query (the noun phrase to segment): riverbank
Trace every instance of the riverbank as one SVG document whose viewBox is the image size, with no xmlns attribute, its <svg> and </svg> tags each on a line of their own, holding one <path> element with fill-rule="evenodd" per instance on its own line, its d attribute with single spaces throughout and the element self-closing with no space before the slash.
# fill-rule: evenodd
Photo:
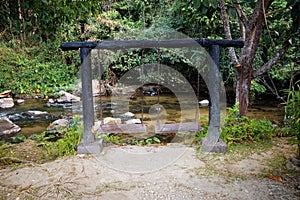
<svg viewBox="0 0 300 200">
<path fill-rule="evenodd" d="M 22 104 L 16 104 L 13 108 L 7 109 L 0 109 L 0 117 L 6 117 L 8 118 L 17 125 L 21 127 L 21 132 L 19 132 L 27 137 L 33 134 L 39 134 L 46 130 L 50 123 L 51 123 L 57 119 L 74 115 L 74 113 L 79 112 L 77 107 L 47 106 L 47 100 L 41 99 L 30 98 L 25 100 Z M 248 117 L 259 119 L 266 118 L 275 123 L 279 123 L 283 121 L 284 115 L 284 108 L 278 103 L 273 102 L 266 105 L 255 104 L 249 107 Z M 169 123 L 180 122 L 181 109 L 177 101 L 177 98 L 172 95 L 161 95 L 160 97 L 161 103 L 166 109 L 168 115 L 163 118 Z M 102 102 L 99 101 L 99 97 L 94 97 L 96 117 L 99 119 L 101 115 L 100 111 L 102 111 L 103 117 L 109 117 L 113 115 L 114 109 L 110 97 L 102 97 Z M 149 109 L 158 102 L 156 96 L 145 96 L 144 98 L 146 102 L 143 115 L 145 123 L 151 123 L 151 116 L 149 116 Z M 130 100 L 130 106 L 129 111 L 133 112 L 137 117 L 141 118 L 140 100 Z M 31 110 L 36 110 L 46 112 L 48 112 L 48 115 L 34 118 L 23 114 Z M 208 121 L 208 107 L 199 107 L 200 120 Z M 184 110 L 187 116 L 194 118 L 195 114 L 195 109 Z M 100 104 L 102 105 L 103 109 L 100 109 Z"/>
</svg>

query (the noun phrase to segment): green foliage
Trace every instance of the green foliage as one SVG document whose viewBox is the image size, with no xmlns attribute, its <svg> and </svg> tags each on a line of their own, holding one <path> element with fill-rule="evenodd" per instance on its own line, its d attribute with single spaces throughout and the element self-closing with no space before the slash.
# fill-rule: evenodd
<svg viewBox="0 0 300 200">
<path fill-rule="evenodd" d="M 285 91 L 288 93 L 288 100 L 286 104 L 286 109 L 287 111 L 286 116 L 287 114 L 286 121 L 286 127 L 285 131 L 291 134 L 296 136 L 298 140 L 298 154 L 300 157 L 300 87 L 299 83 L 300 81 L 299 81 L 294 85 L 296 86 L 291 88 L 291 89 Z"/>
<path fill-rule="evenodd" d="M 76 153 L 76 149 L 80 141 L 80 135 L 77 130 L 72 130 L 72 129 L 65 133 L 65 134 L 63 138 L 58 140 L 50 145 L 50 147 L 56 151 L 55 154 L 60 157 L 64 156 L 73 155 Z"/>
<path fill-rule="evenodd" d="M 300 85 L 298 84 L 295 86 L 298 88 L 293 87 L 289 90 L 285 90 L 288 94 L 288 100 L 286 104 L 287 112 L 287 117 L 286 121 L 291 127 L 291 131 L 292 131 L 297 134 L 298 133 L 300 132 Z"/>
<path fill-rule="evenodd" d="M 9 46 L 1 42 L 0 45 L 0 72 L 1 76 L 0 85 L 1 90 L 9 89 L 15 94 L 43 94 L 44 96 L 50 93 L 56 92 L 62 88 L 66 89 L 72 84 L 74 84 L 75 74 L 76 71 L 74 65 L 69 65 L 65 62 L 64 55 L 57 49 L 55 50 L 46 44 L 41 44 L 37 47 L 28 48 L 20 46 Z"/>
<path fill-rule="evenodd" d="M 249 142 L 270 139 L 273 135 L 274 131 L 272 123 L 269 120 L 265 119 L 258 120 L 256 119 L 249 119 L 249 118 L 245 116 L 241 117 L 238 117 L 238 104 L 235 104 L 233 107 L 228 109 L 228 113 L 229 113 L 225 118 L 225 125 L 222 130 L 221 133 L 221 139 L 223 139 L 229 146 L 235 143 L 240 143 L 246 141 L 251 141 Z"/>
<path fill-rule="evenodd" d="M 64 39 L 68 39 L 76 33 L 74 28 L 80 24 L 78 23 L 86 22 L 91 16 L 96 15 L 101 11 L 101 1 L 96 0 L 82 1 L 60 0 L 53 1 L 49 0 L 38 0 L 18 1 L 20 2 L 4 0 L 1 1 L 0 16 L 0 31 L 7 31 L 10 33 L 10 37 L 17 37 L 23 41 L 31 37 L 39 38 L 43 38 L 44 40 L 61 38 Z M 80 34 L 78 28 L 76 34 Z"/>
<path fill-rule="evenodd" d="M 201 131 L 197 131 L 195 138 L 194 142 L 195 141 L 197 143 L 201 143 L 201 138 L 203 138 L 207 137 L 208 131 L 208 126 L 207 124 L 203 124 L 202 126 L 202 130 Z"/>
<path fill-rule="evenodd" d="M 161 142 L 159 138 L 155 137 L 151 138 L 149 138 L 145 140 L 145 143 L 148 144 L 160 143 Z"/>
<path fill-rule="evenodd" d="M 30 135 L 28 139 L 34 140 L 40 142 L 50 141 L 51 142 L 56 141 L 61 138 L 64 133 L 68 131 L 69 130 L 65 128 L 59 131 L 43 131 L 42 133 L 38 134 L 34 134 Z"/>
<path fill-rule="evenodd" d="M 262 85 L 258 83 L 256 79 L 252 79 L 254 80 L 251 80 L 251 84 L 250 93 L 252 98 L 254 98 L 256 94 L 261 94 L 266 92 L 266 90 L 265 86 Z"/>
<path fill-rule="evenodd" d="M 132 145 L 146 145 L 157 144 L 161 143 L 160 139 L 157 137 L 152 137 L 145 139 L 141 139 L 132 137 L 126 138 L 117 135 L 109 134 L 102 134 L 104 135 L 100 135 L 96 138 L 102 138 L 104 141 L 105 142 L 114 144 L 119 145 L 127 145 L 125 144 Z"/>
<path fill-rule="evenodd" d="M 26 138 L 26 136 L 22 134 L 18 134 L 20 135 L 10 138 L 12 139 L 12 143 L 19 143 L 24 142 L 24 141 Z"/>
<path fill-rule="evenodd" d="M 96 17 L 90 18 L 88 21 L 88 26 L 89 26 L 88 30 L 85 34 L 86 39 L 87 38 L 92 38 L 95 40 L 105 40 L 113 37 L 116 32 L 126 30 L 128 27 L 122 24 L 122 22 L 120 19 L 121 17 L 119 13 L 115 10 L 110 10 L 108 11 L 103 13 Z"/>
<path fill-rule="evenodd" d="M 250 119 L 246 116 L 238 117 L 239 110 L 238 109 L 238 103 L 232 107 L 228 109 L 228 114 L 225 118 L 225 124 L 221 131 L 220 138 L 230 146 L 230 145 L 247 141 L 250 142 L 264 140 L 272 138 L 274 134 L 273 124 L 267 119 L 256 120 L 258 119 Z M 197 132 L 195 140 L 197 143 L 201 142 L 201 138 L 207 137 L 208 131 L 208 126 L 209 125 L 205 124 L 202 126 L 203 130 Z"/>
<path fill-rule="evenodd" d="M 42 145 L 47 151 L 50 157 L 60 157 L 64 156 L 73 155 L 76 153 L 76 149 L 81 139 L 80 128 L 79 124 L 78 126 L 79 117 L 75 115 L 73 125 L 69 127 L 68 126 L 64 132 L 64 133 L 63 137 L 54 142 L 51 142 L 45 141 L 51 139 L 51 135 L 50 138 L 48 136 L 44 137 L 42 137 L 46 135 L 43 135 L 37 138 L 38 141 L 41 141 L 40 145 Z"/>
<path fill-rule="evenodd" d="M 123 139 L 122 141 L 118 135 L 106 134 L 102 134 L 104 135 L 101 135 L 97 138 L 101 138 L 105 141 L 103 142 L 107 142 L 115 144 L 119 144 L 123 143 Z"/>
<path fill-rule="evenodd" d="M 216 38 L 222 36 L 223 31 L 222 24 L 220 17 L 220 13 L 218 9 L 218 4 L 216 0 L 211 1 L 207 0 L 195 0 L 187 2 L 181 1 L 176 1 L 170 5 L 170 13 L 172 21 L 172 25 L 175 29 L 188 35 L 191 37 L 207 37 Z"/>
</svg>

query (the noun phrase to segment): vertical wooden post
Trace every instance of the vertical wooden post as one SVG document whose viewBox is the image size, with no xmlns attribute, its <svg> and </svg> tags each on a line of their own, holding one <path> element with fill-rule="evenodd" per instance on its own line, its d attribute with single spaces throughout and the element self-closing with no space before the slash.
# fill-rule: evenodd
<svg viewBox="0 0 300 200">
<path fill-rule="evenodd" d="M 220 66 L 220 53 L 219 46 L 217 45 L 213 45 L 209 47 L 209 54 L 212 60 L 212 63 L 210 64 L 209 73 L 209 89 L 210 97 L 213 97 L 210 99 L 209 116 L 209 126 L 212 126 L 220 128 L 220 90 L 221 90 L 220 86 L 221 82 L 220 71 L 219 72 Z"/>
<path fill-rule="evenodd" d="M 93 101 L 92 82 L 91 58 L 91 49 L 89 48 L 81 48 L 80 50 L 81 66 L 81 70 L 82 92 L 82 100 L 84 131 L 83 137 L 77 149 L 79 154 L 94 153 L 100 153 L 101 151 L 101 143 L 95 142 L 95 137 L 92 131 L 94 123 L 94 105 Z"/>
<path fill-rule="evenodd" d="M 213 45 L 209 47 L 210 63 L 208 77 L 209 78 L 208 83 L 208 87 L 210 95 L 209 119 L 208 137 L 202 139 L 202 144 L 204 151 L 215 152 L 223 152 L 227 151 L 227 146 L 223 141 L 219 141 L 220 131 L 221 126 L 220 125 L 220 114 L 221 80 L 219 69 L 220 69 L 220 50 L 218 45 Z"/>
<path fill-rule="evenodd" d="M 92 82 L 91 61 L 90 52 L 91 54 L 91 49 L 87 48 L 81 48 L 80 50 L 81 66 L 81 70 L 82 90 L 82 99 L 83 113 L 84 129 L 84 133 L 83 140 L 86 142 L 94 142 L 94 136 L 92 132 L 92 128 L 94 124 L 94 107 L 93 103 Z"/>
</svg>

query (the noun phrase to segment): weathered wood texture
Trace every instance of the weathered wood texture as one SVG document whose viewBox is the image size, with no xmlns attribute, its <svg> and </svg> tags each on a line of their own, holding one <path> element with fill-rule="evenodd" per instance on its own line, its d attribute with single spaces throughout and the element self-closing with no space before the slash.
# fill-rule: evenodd
<svg viewBox="0 0 300 200">
<path fill-rule="evenodd" d="M 92 78 L 91 59 L 90 54 L 91 50 L 87 48 L 81 48 L 80 50 L 81 66 L 81 70 L 82 90 L 82 97 L 83 101 L 82 103 L 83 109 L 84 129 L 84 133 L 82 142 L 86 142 L 89 143 L 95 140 L 94 135 L 92 132 L 92 128 L 94 124 L 94 111 L 92 85 Z"/>
<path fill-rule="evenodd" d="M 85 42 L 64 42 L 60 45 L 62 50 L 77 50 L 80 48 L 88 48 L 93 49 L 95 48 L 100 49 L 117 50 L 121 49 L 138 48 L 175 48 L 192 47 L 196 47 L 198 44 L 204 47 L 209 47 L 213 45 L 217 45 L 223 47 L 236 47 L 240 48 L 244 46 L 244 42 L 241 40 L 215 40 L 203 38 L 196 38 L 194 39 L 187 39 L 165 40 L 127 40 L 117 41 L 119 40 L 111 41 L 103 41 L 99 42 L 95 41 Z"/>
<path fill-rule="evenodd" d="M 167 124 L 161 124 L 155 125 L 155 133 L 170 133 L 187 132 L 195 132 L 201 130 L 200 124 L 196 122 L 181 122 L 183 123 Z"/>
<path fill-rule="evenodd" d="M 100 133 L 144 133 L 148 130 L 146 130 L 146 125 L 144 124 L 120 124 L 114 125 L 104 124 L 106 125 L 101 125 L 99 129 L 97 130 L 95 130 L 95 132 Z"/>
</svg>

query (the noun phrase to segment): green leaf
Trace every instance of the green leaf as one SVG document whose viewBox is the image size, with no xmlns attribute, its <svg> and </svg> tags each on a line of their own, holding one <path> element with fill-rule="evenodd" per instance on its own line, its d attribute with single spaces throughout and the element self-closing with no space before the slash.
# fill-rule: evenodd
<svg viewBox="0 0 300 200">
<path fill-rule="evenodd" d="M 201 5 L 201 0 L 193 0 L 194 7 L 195 9 L 199 9 Z"/>
<path fill-rule="evenodd" d="M 160 143 L 161 142 L 159 138 L 155 137 L 153 137 L 153 141 L 157 142 L 155 143 Z"/>
</svg>

